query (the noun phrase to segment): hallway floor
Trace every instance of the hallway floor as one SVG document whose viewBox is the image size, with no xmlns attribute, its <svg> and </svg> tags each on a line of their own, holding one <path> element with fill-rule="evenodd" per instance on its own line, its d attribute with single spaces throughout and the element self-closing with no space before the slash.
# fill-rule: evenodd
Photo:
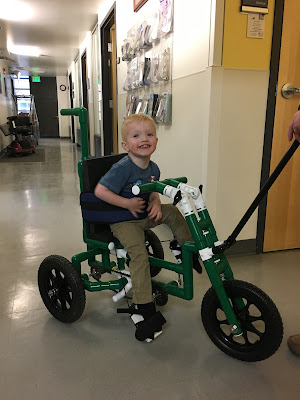
<svg viewBox="0 0 300 400">
<path fill-rule="evenodd" d="M 0 188 L 1 203 L 0 224 L 1 229 L 0 246 L 1 266 L 0 297 L 0 394 L 1 400 L 100 400 L 104 399 L 145 400 L 230 400 L 256 399 L 273 400 L 300 400 L 300 359 L 289 352 L 285 341 L 289 335 L 300 333 L 300 297 L 299 293 L 300 273 L 300 250 L 289 251 L 249 256 L 230 257 L 230 263 L 236 278 L 247 281 L 261 288 L 273 299 L 281 314 L 285 330 L 282 345 L 272 357 L 262 362 L 248 363 L 236 360 L 225 355 L 211 342 L 203 327 L 200 313 L 202 297 L 211 285 L 206 275 L 194 275 L 196 296 L 189 302 L 171 296 L 167 305 L 161 310 L 167 321 L 163 334 L 155 341 L 149 344 L 136 341 L 134 337 L 134 326 L 127 314 L 116 314 L 116 307 L 127 305 L 124 299 L 116 304 L 111 300 L 113 292 L 87 293 L 87 304 L 82 317 L 74 324 L 63 324 L 52 317 L 41 300 L 37 284 L 37 272 L 42 259 L 51 254 L 59 254 L 69 259 L 75 254 L 85 250 L 82 238 L 77 169 L 78 149 L 67 140 L 45 139 L 40 141 L 40 148 L 45 148 L 45 162 L 1 163 Z M 159 234 L 166 235 L 163 229 Z"/>
</svg>

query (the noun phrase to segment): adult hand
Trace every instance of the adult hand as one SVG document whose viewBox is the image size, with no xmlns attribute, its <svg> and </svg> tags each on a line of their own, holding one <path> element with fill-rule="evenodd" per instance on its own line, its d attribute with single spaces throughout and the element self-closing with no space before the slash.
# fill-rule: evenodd
<svg viewBox="0 0 300 400">
<path fill-rule="evenodd" d="M 300 143 L 300 110 L 295 113 L 295 114 L 292 121 L 291 122 L 288 129 L 288 138 L 290 142 L 293 138 L 293 135 Z"/>
</svg>

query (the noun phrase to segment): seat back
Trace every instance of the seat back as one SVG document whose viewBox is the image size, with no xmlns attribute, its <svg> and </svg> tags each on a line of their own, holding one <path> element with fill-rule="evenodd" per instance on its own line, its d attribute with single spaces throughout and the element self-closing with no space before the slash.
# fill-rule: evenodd
<svg viewBox="0 0 300 400">
<path fill-rule="evenodd" d="M 93 195 L 95 187 L 103 175 L 104 176 L 114 164 L 124 157 L 128 153 L 124 153 L 120 154 L 86 159 L 82 161 L 82 191 L 80 200 L 82 211 L 82 215 L 85 222 L 86 232 L 88 238 L 104 242 L 116 241 L 111 232 L 108 223 L 98 222 L 91 220 L 90 215 L 95 215 L 95 209 L 94 211 L 95 206 L 99 205 L 99 201 L 94 194 Z M 96 213 L 102 213 L 107 208 L 107 204 L 103 207 L 103 211 L 96 211 Z M 118 207 L 110 206 L 111 210 Z"/>
<path fill-rule="evenodd" d="M 31 126 L 30 117 L 28 116 L 17 116 L 15 120 L 15 123 L 17 127 L 25 126 L 29 127 Z"/>
<path fill-rule="evenodd" d="M 128 153 L 121 153 L 123 154 L 105 156 L 101 157 L 87 159 L 83 160 L 82 165 L 82 180 L 83 192 L 88 192 L 93 193 L 95 188 L 101 177 L 105 175 L 110 169 L 114 164 L 124 157 Z"/>
<path fill-rule="evenodd" d="M 32 133 L 32 124 L 30 121 L 30 117 L 28 116 L 21 116 L 17 115 L 19 116 L 13 116 L 7 117 L 10 126 L 11 132 L 12 133 L 16 134 L 27 135 Z"/>
</svg>

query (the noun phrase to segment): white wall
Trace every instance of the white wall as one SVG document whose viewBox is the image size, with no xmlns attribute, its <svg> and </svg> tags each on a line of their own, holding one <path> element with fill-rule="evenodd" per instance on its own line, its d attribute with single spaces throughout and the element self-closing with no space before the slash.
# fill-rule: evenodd
<svg viewBox="0 0 300 400">
<path fill-rule="evenodd" d="M 163 178 L 186 175 L 192 185 L 206 184 L 206 164 L 202 161 L 206 158 L 209 115 L 211 73 L 208 66 L 209 62 L 211 6 L 210 1 L 203 1 L 191 0 L 187 8 L 186 2 L 175 1 L 174 13 L 172 84 L 172 126 L 158 126 L 157 131 L 159 142 L 158 148 L 152 159 L 159 164 Z M 133 13 L 133 6 L 130 0 L 116 2 L 118 56 L 121 56 L 121 47 L 129 29 L 137 22 L 149 17 L 159 10 L 159 0 L 149 0 L 138 13 Z M 119 127 L 122 122 L 125 109 L 126 93 L 122 88 L 126 75 L 126 62 L 122 62 L 118 67 L 118 87 L 119 99 L 118 103 Z"/>
<path fill-rule="evenodd" d="M 8 64 L 4 60 L 0 60 L 1 85 L 2 93 L 0 93 L 0 125 L 7 123 L 7 117 L 13 115 L 13 104 L 11 94 L 12 96 L 12 92 L 11 77 L 7 74 L 3 74 L 3 68 L 5 68 L 6 72 L 8 71 Z M 0 129 L 0 152 L 6 148 L 10 144 L 12 140 L 12 136 L 5 136 Z M 5 89 L 4 78 L 5 76 L 7 92 L 5 96 Z"/>
<path fill-rule="evenodd" d="M 229 236 L 259 191 L 264 133 L 265 117 L 269 75 L 269 71 L 240 70 L 217 68 L 213 69 L 213 82 L 211 95 L 213 99 L 210 106 L 209 138 L 207 150 L 207 193 L 206 198 L 209 211 L 214 220 L 219 237 L 223 239 Z M 237 239 L 251 239 L 256 237 L 257 212 L 255 212 Z"/>
</svg>

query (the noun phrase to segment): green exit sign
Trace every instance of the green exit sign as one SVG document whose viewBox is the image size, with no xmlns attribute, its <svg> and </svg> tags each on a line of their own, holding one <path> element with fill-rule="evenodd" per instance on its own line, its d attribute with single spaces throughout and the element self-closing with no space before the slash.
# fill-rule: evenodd
<svg viewBox="0 0 300 400">
<path fill-rule="evenodd" d="M 40 82 L 40 77 L 38 76 L 33 76 L 32 78 L 32 82 Z"/>
</svg>

